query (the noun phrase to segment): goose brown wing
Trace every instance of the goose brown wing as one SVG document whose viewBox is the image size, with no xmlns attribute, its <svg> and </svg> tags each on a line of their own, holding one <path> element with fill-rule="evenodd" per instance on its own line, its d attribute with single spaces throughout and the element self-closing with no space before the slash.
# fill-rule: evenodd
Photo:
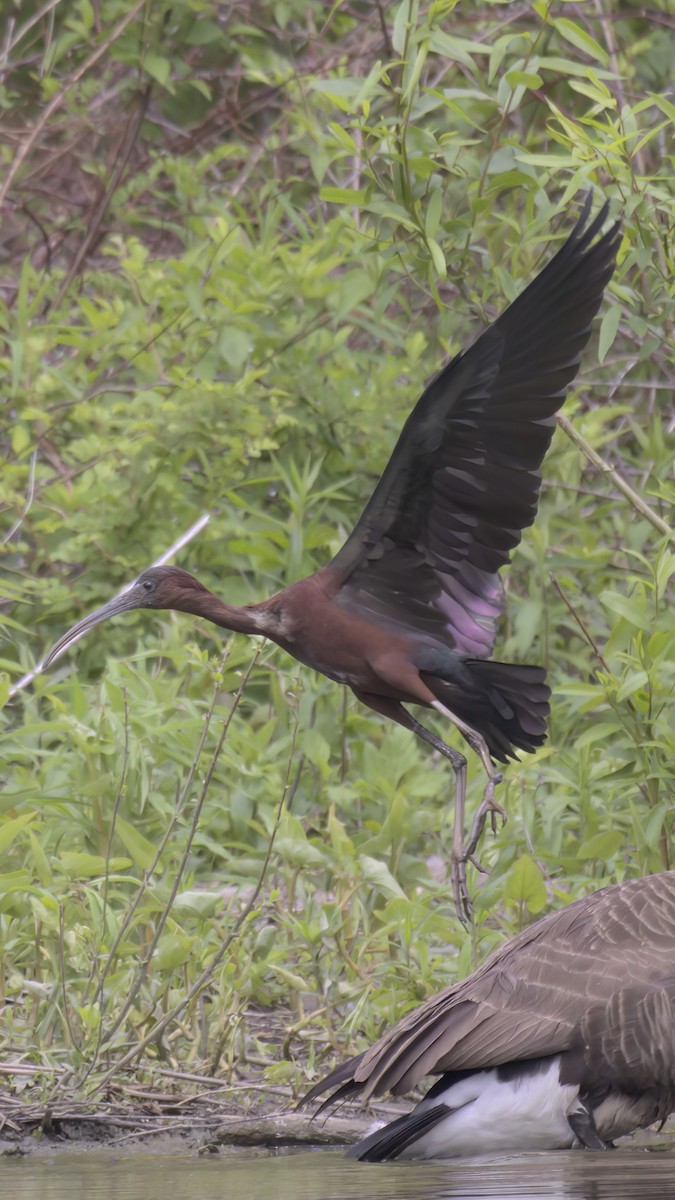
<svg viewBox="0 0 675 1200">
<path fill-rule="evenodd" d="M 666 872 L 602 889 L 542 919 L 499 948 L 473 974 L 414 1009 L 363 1054 L 337 1068 L 307 1094 L 308 1101 L 339 1085 L 341 1097 L 404 1093 L 428 1074 L 488 1067 L 558 1053 L 576 1045 L 579 1024 L 585 1015 L 637 980 L 647 986 L 675 972 L 675 872 Z"/>
<path fill-rule="evenodd" d="M 350 611 L 366 612 L 381 625 L 416 629 L 441 639 L 461 653 L 485 658 L 492 650 L 496 622 L 504 606 L 498 572 L 535 516 L 540 485 L 539 467 L 551 441 L 557 412 L 575 375 L 607 282 L 612 275 L 619 238 L 618 224 L 595 241 L 607 214 L 607 203 L 586 229 L 591 200 L 587 197 L 575 229 L 554 258 L 469 350 L 453 359 L 430 383 L 407 421 L 381 479 L 349 538 L 330 565 L 344 576 L 336 600 Z"/>
<path fill-rule="evenodd" d="M 675 1092 L 675 977 L 649 985 L 638 983 L 622 989 L 614 994 L 606 1004 L 591 1008 L 580 1021 L 578 1047 L 566 1057 L 561 1075 L 561 1082 L 574 1081 L 591 1092 L 600 1082 L 621 1092 L 632 1094 L 658 1089 Z"/>
</svg>

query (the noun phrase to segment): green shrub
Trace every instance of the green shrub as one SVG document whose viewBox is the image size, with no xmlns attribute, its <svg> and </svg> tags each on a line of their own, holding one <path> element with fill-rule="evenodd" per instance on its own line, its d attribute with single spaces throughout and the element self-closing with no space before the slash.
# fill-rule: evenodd
<svg viewBox="0 0 675 1200">
<path fill-rule="evenodd" d="M 512 299 L 570 229 L 579 196 L 590 188 L 624 221 L 620 262 L 566 411 L 578 444 L 561 428 L 547 459 L 539 518 L 514 555 L 498 657 L 546 663 L 555 694 L 549 743 L 508 770 L 502 793 L 510 821 L 481 851 L 490 877 L 473 876 L 478 924 L 470 937 L 457 924 L 448 888 L 452 775 L 417 742 L 272 648 L 225 637 L 214 627 L 177 614 L 143 615 L 106 625 L 5 705 L 0 830 L 0 984 L 7 999 L 3 1036 L 11 1051 L 94 1069 L 147 1044 L 149 1054 L 210 1062 L 251 1052 L 238 1030 L 250 1005 L 289 1005 L 301 1038 L 331 1043 L 379 1028 L 457 974 L 532 915 L 601 884 L 670 865 L 672 819 L 673 571 L 666 405 L 673 381 L 673 228 L 669 33 L 657 18 L 539 2 L 504 21 L 505 8 L 405 3 L 376 9 L 294 3 L 127 5 L 85 0 L 53 9 L 53 27 L 21 10 L 0 99 L 6 111 L 9 216 L 0 308 L 6 386 L 2 446 L 4 695 L 67 626 L 131 579 L 206 511 L 212 519 L 179 559 L 231 603 L 251 602 L 311 571 L 336 551 L 372 488 L 423 381 Z M 480 768 L 470 763 L 470 798 L 481 795 Z M 590 463 L 585 450 L 607 460 L 615 475 Z M 187 1004 L 177 1024 L 162 1019 Z"/>
</svg>

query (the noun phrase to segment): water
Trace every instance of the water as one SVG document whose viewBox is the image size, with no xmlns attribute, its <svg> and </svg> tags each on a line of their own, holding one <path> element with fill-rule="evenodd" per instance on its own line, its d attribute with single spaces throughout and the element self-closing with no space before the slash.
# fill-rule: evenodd
<svg viewBox="0 0 675 1200">
<path fill-rule="evenodd" d="M 569 1151 L 439 1163 L 362 1164 L 346 1160 L 341 1152 L 330 1150 L 279 1155 L 257 1154 L 251 1151 L 228 1151 L 211 1158 L 132 1151 L 49 1151 L 26 1158 L 0 1158 L 0 1196 L 20 1200 L 365 1200 L 462 1200 L 526 1198 L 530 1200 L 624 1200 L 675 1199 L 675 1150 L 620 1149 L 605 1153 Z"/>
</svg>

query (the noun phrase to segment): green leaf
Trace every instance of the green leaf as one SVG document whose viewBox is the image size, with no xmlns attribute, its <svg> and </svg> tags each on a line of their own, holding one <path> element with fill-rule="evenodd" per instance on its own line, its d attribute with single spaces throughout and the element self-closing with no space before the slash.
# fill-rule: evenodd
<svg viewBox="0 0 675 1200">
<path fill-rule="evenodd" d="M 368 190 L 364 189 L 359 190 L 355 189 L 326 186 L 320 189 L 320 199 L 326 202 L 331 203 L 360 206 L 366 202 L 369 194 Z"/>
<path fill-rule="evenodd" d="M 268 969 L 272 972 L 285 984 L 288 989 L 300 992 L 307 992 L 309 988 L 308 980 L 280 965 L 270 963 Z"/>
<path fill-rule="evenodd" d="M 328 832 L 332 848 L 337 857 L 340 862 L 351 861 L 354 856 L 355 850 L 353 841 L 347 834 L 344 824 L 335 816 L 332 807 L 328 817 Z"/>
<path fill-rule="evenodd" d="M 184 934 L 166 933 L 159 940 L 153 956 L 153 964 L 160 970 L 172 970 L 184 965 L 190 957 L 194 939 Z"/>
<path fill-rule="evenodd" d="M 597 859 L 604 862 L 612 858 L 616 855 L 624 840 L 624 834 L 617 830 L 611 830 L 594 835 L 589 839 L 577 850 L 577 857 L 581 860 Z"/>
<path fill-rule="evenodd" d="M 336 296 L 335 313 L 338 320 L 342 320 L 346 315 L 365 300 L 373 296 L 376 287 L 376 283 L 370 273 L 361 269 L 355 269 L 348 272 L 342 279 Z"/>
<path fill-rule="evenodd" d="M 44 888 L 48 888 L 52 885 L 53 877 L 49 861 L 44 851 L 33 830 L 29 830 L 29 835 L 31 846 L 32 857 L 37 875 L 41 884 Z"/>
<path fill-rule="evenodd" d="M 191 87 L 203 96 L 208 101 L 212 101 L 212 91 L 206 81 L 200 79 L 194 78 L 187 81 Z"/>
<path fill-rule="evenodd" d="M 280 858 L 294 867 L 315 866 L 324 865 L 326 860 L 320 849 L 309 842 L 300 821 L 291 813 L 285 812 L 283 816 L 276 842 L 276 850 Z"/>
<path fill-rule="evenodd" d="M 195 21 L 188 32 L 185 39 L 187 45 L 195 46 L 204 45 L 210 45 L 214 43 L 223 42 L 224 38 L 224 31 L 215 21 L 207 19 L 201 19 Z"/>
<path fill-rule="evenodd" d="M 7 911 L 11 904 L 11 898 L 12 894 L 18 891 L 23 891 L 30 890 L 32 881 L 29 871 L 24 870 L 17 871 L 0 874 L 0 911 Z"/>
<path fill-rule="evenodd" d="M 361 109 L 367 118 L 369 112 L 371 99 L 383 90 L 381 86 L 383 73 L 381 60 L 376 60 L 368 74 L 365 78 L 354 99 L 354 107 L 355 111 Z"/>
<path fill-rule="evenodd" d="M 562 17 L 552 19 L 553 25 L 563 38 L 580 50 L 588 54 L 596 61 L 606 64 L 608 60 L 608 54 L 591 35 L 570 19 Z"/>
<path fill-rule="evenodd" d="M 425 232 L 428 238 L 435 238 L 439 227 L 442 210 L 443 198 L 443 194 L 441 188 L 437 186 L 431 193 L 427 207 L 425 221 Z"/>
<path fill-rule="evenodd" d="M 359 855 L 359 861 L 364 879 L 377 890 L 387 897 L 405 897 L 405 893 L 389 870 L 384 862 L 366 855 Z"/>
<path fill-rule="evenodd" d="M 617 721 L 596 722 L 580 734 L 580 735 L 575 741 L 575 750 L 580 750 L 599 741 L 605 741 L 615 735 L 620 727 Z"/>
<path fill-rule="evenodd" d="M 404 77 L 405 82 L 404 93 L 402 99 L 403 104 L 409 104 L 418 86 L 422 71 L 428 55 L 429 47 L 426 41 L 419 45 L 413 66 L 409 74 L 407 68 Z"/>
<path fill-rule="evenodd" d="M 101 1020 L 101 1010 L 98 1004 L 87 1004 L 85 1005 L 77 1005 L 76 1009 L 81 1019 L 88 1029 L 93 1032 L 97 1031 L 100 1026 Z"/>
<path fill-rule="evenodd" d="M 646 630 L 651 630 L 653 624 L 652 615 L 645 605 L 641 606 L 634 601 L 621 594 L 605 590 L 600 593 L 599 599 L 604 606 L 638 628 Z"/>
<path fill-rule="evenodd" d="M 666 826 L 666 820 L 673 808 L 671 801 L 664 801 L 650 812 L 644 824 L 644 832 L 645 840 L 649 846 L 653 849 L 657 847 L 661 839 L 662 832 Z"/>
<path fill-rule="evenodd" d="M 675 574 L 675 553 L 666 548 L 662 552 L 657 563 L 655 575 L 656 581 L 657 596 L 659 600 L 665 598 L 666 591 L 671 580 Z"/>
<path fill-rule="evenodd" d="M 169 60 L 161 56 L 151 53 L 147 53 L 143 60 L 143 66 L 146 72 L 162 86 L 166 86 L 171 74 L 171 64 Z"/>
<path fill-rule="evenodd" d="M 324 865 L 326 860 L 320 849 L 312 844 L 305 838 L 294 838 L 286 836 L 277 838 L 276 847 L 279 857 L 290 865 L 297 868 Z"/>
<path fill-rule="evenodd" d="M 91 0 L 79 0 L 79 11 L 84 27 L 88 30 L 92 30 L 94 23 L 94 9 Z"/>
<path fill-rule="evenodd" d="M 405 46 L 406 34 L 409 20 L 411 16 L 409 0 L 401 0 L 394 19 L 391 36 L 392 46 L 394 50 L 399 56 L 403 54 Z"/>
<path fill-rule="evenodd" d="M 530 73 L 519 70 L 511 70 L 506 75 L 506 79 L 511 87 L 521 86 L 527 89 L 535 89 L 540 88 L 543 84 L 543 80 L 541 76 L 535 73 Z"/>
<path fill-rule="evenodd" d="M 637 114 L 643 107 L 650 107 L 653 105 L 660 108 L 669 119 L 671 123 L 675 126 L 675 105 L 669 100 L 667 96 L 654 93 L 649 93 L 648 99 L 643 101 L 635 107 L 633 111 Z"/>
<path fill-rule="evenodd" d="M 587 97 L 593 101 L 603 109 L 612 108 L 616 108 L 617 104 L 616 100 L 605 86 L 598 81 L 595 85 L 582 80 L 570 80 L 570 88 L 576 92 Z"/>
<path fill-rule="evenodd" d="M 427 244 L 430 251 L 437 274 L 442 279 L 447 278 L 447 266 L 445 258 L 441 249 L 433 237 L 427 237 Z"/>
<path fill-rule="evenodd" d="M 251 351 L 251 336 L 235 326 L 226 326 L 221 333 L 218 342 L 220 351 L 226 361 L 235 371 L 239 372 L 246 362 Z"/>
<path fill-rule="evenodd" d="M 372 197 L 364 207 L 369 211 L 388 218 L 409 230 L 416 233 L 418 232 L 418 226 L 408 213 L 406 209 L 401 206 L 387 200 L 376 197 Z"/>
<path fill-rule="evenodd" d="M 31 443 L 30 430 L 26 424 L 16 422 L 11 429 L 11 443 L 14 454 L 19 458 L 24 451 L 30 447 Z"/>
<path fill-rule="evenodd" d="M 617 333 L 622 311 L 620 305 L 614 305 L 607 310 L 602 319 L 600 327 L 599 339 L 598 356 L 600 364 L 604 363 L 606 356 L 613 344 Z"/>
<path fill-rule="evenodd" d="M 104 857 L 83 852 L 75 852 L 63 851 L 58 860 L 62 866 L 65 873 L 75 879 L 92 878 L 105 875 L 107 865 L 111 871 L 125 870 L 132 865 L 131 859 L 122 858 L 113 858 L 108 865 Z"/>
<path fill-rule="evenodd" d="M 639 691 L 648 689 L 649 685 L 649 677 L 645 670 L 636 670 L 629 673 L 622 681 L 616 693 L 616 700 L 619 704 L 629 697 Z"/>
<path fill-rule="evenodd" d="M 475 69 L 472 55 L 487 55 L 489 51 L 489 45 L 462 37 L 453 36 L 438 29 L 434 29 L 430 32 L 428 40 L 430 49 L 449 61 L 461 63 L 473 71 Z"/>
<path fill-rule="evenodd" d="M 0 854 L 5 853 L 9 848 L 19 833 L 36 818 L 37 812 L 33 811 L 3 822 L 0 825 Z"/>
<path fill-rule="evenodd" d="M 362 79 L 345 77 L 339 78 L 334 76 L 326 80 L 317 80 L 311 85 L 314 90 L 321 93 L 346 113 L 352 112 L 355 106 L 355 99 L 362 86 Z"/>
<path fill-rule="evenodd" d="M 337 122 L 329 122 L 328 128 L 337 142 L 351 154 L 357 154 L 357 147 L 356 143 L 349 133 Z"/>
<path fill-rule="evenodd" d="M 513 34 L 509 33 L 495 40 L 490 49 L 490 62 L 488 74 L 488 82 L 492 83 L 506 55 L 515 39 Z"/>
<path fill-rule="evenodd" d="M 115 825 L 115 830 L 131 856 L 135 865 L 143 870 L 150 869 L 156 857 L 156 847 L 149 841 L 129 822 L 118 816 Z"/>
<path fill-rule="evenodd" d="M 172 908 L 172 912 L 180 913 L 182 912 L 202 918 L 214 917 L 223 907 L 223 898 L 219 891 L 198 890 L 192 889 L 176 895 Z"/>
<path fill-rule="evenodd" d="M 300 740 L 300 747 L 302 751 L 306 756 L 314 765 L 322 767 L 326 766 L 330 760 L 331 750 L 329 744 L 320 732 L 313 728 L 309 728 L 303 731 Z"/>
<path fill-rule="evenodd" d="M 547 901 L 546 887 L 540 870 L 532 858 L 528 855 L 522 855 L 512 866 L 507 877 L 504 890 L 505 899 L 513 901 L 521 905 L 524 904 L 531 913 L 539 913 Z"/>
</svg>

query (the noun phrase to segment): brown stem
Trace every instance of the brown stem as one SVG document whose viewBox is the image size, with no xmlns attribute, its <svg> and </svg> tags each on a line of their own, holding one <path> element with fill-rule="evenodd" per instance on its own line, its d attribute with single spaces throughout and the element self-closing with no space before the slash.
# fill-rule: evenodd
<svg viewBox="0 0 675 1200">
<path fill-rule="evenodd" d="M 671 544 L 675 545 L 675 534 L 665 520 L 661 518 L 623 478 L 620 474 L 598 455 L 582 434 L 578 432 L 566 416 L 560 413 L 557 416 L 557 422 L 569 438 L 583 453 L 596 469 L 606 475 L 630 502 L 632 506 L 662 534 L 668 538 Z"/>
<path fill-rule="evenodd" d="M 91 247 L 112 198 L 117 189 L 135 143 L 150 100 L 153 85 L 148 85 L 141 94 L 140 103 L 130 119 L 120 145 L 116 161 L 107 185 L 93 207 L 86 233 L 63 280 L 53 304 L 57 309 Z"/>
<path fill-rule="evenodd" d="M 4 203 L 6 196 L 20 169 L 32 149 L 40 137 L 52 115 L 56 112 L 73 86 L 81 80 L 88 71 L 97 64 L 124 30 L 135 18 L 145 5 L 148 0 L 138 0 L 125 14 L 107 37 L 75 72 L 59 91 L 55 93 L 43 111 L 28 137 L 19 148 L 0 191 L 0 207 Z"/>
</svg>

